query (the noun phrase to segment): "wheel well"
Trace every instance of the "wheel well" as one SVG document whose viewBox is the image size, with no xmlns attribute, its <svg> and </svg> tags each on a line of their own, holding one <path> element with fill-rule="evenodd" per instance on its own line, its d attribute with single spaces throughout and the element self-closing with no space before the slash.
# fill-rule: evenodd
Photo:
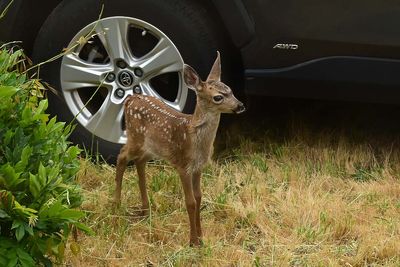
<svg viewBox="0 0 400 267">
<path fill-rule="evenodd" d="M 40 28 L 48 16 L 58 4 L 62 2 L 62 0 L 42 0 L 43 4 L 39 6 L 33 1 L 16 0 L 11 6 L 6 15 L 0 22 L 0 34 L 2 41 L 11 41 L 20 40 L 24 43 L 24 47 L 30 55 L 32 49 L 34 40 Z M 219 28 L 219 32 L 223 35 L 226 40 L 230 40 L 231 45 L 238 48 L 245 42 L 247 37 L 242 37 L 232 36 L 232 25 L 227 20 L 226 15 L 222 14 L 226 8 L 222 8 L 218 1 L 188 0 L 196 2 L 200 6 L 204 7 L 206 11 Z M 243 16 L 237 18 L 238 22 L 235 26 L 235 32 L 237 32 L 237 27 L 245 24 L 246 20 Z M 2 1 L 1 6 L 5 5 L 7 1 Z M 241 2 L 241 0 L 232 0 L 235 2 Z M 251 29 L 245 30 L 251 34 Z"/>
</svg>

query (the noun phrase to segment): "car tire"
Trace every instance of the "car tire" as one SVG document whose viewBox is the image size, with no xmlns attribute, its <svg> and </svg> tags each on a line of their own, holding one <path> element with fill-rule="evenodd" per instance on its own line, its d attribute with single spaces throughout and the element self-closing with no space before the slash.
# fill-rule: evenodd
<svg viewBox="0 0 400 267">
<path fill-rule="evenodd" d="M 105 0 L 104 7 L 103 19 L 115 16 L 123 16 L 138 19 L 150 24 L 157 28 L 169 38 L 174 43 L 185 63 L 189 64 L 195 68 L 204 80 L 216 55 L 216 50 L 220 50 L 228 65 L 229 55 L 224 54 L 228 46 L 224 34 L 220 33 L 221 29 L 212 19 L 205 8 L 194 1 L 184 0 L 171 0 L 167 1 L 151 0 L 142 1 L 130 0 Z M 43 62 L 57 54 L 61 53 L 83 28 L 97 20 L 101 9 L 101 1 L 93 0 L 68 0 L 60 3 L 47 19 L 41 28 L 35 42 L 33 53 L 33 59 L 35 63 Z M 47 82 L 58 91 L 57 95 L 49 92 L 48 96 L 50 113 L 58 116 L 59 120 L 69 122 L 73 120 L 74 116 L 64 97 L 60 75 L 62 59 L 58 59 L 40 66 L 40 78 Z M 122 144 L 114 143 L 98 137 L 79 123 L 70 138 L 73 142 L 83 145 L 92 155 L 100 153 L 107 162 L 114 162 Z M 195 94 L 191 91 L 187 97 L 186 104 L 183 111 L 187 113 L 193 111 L 195 103 Z"/>
</svg>

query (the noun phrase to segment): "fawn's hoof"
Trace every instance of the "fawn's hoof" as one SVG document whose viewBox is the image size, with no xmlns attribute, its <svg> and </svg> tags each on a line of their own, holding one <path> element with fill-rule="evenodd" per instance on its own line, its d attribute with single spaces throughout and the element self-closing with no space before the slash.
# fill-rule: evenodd
<svg viewBox="0 0 400 267">
<path fill-rule="evenodd" d="M 149 209 L 145 209 L 137 207 L 132 207 L 127 210 L 127 213 L 131 216 L 138 218 L 148 217 L 149 215 Z"/>
<path fill-rule="evenodd" d="M 138 211 L 138 215 L 144 217 L 145 217 L 149 216 L 149 209 L 142 209 Z"/>
<path fill-rule="evenodd" d="M 202 239 L 197 238 L 192 240 L 190 240 L 190 247 L 199 247 L 203 246 L 203 242 Z"/>
<path fill-rule="evenodd" d="M 122 203 L 118 200 L 114 200 L 112 203 L 112 206 L 113 210 L 118 210 L 120 208 L 121 204 Z"/>
</svg>

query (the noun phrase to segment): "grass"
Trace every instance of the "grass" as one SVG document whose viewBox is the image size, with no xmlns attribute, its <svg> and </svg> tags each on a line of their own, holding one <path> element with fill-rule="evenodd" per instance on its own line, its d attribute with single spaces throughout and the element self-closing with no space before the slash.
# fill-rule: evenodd
<svg viewBox="0 0 400 267">
<path fill-rule="evenodd" d="M 291 120 L 286 120 L 277 131 L 275 125 L 282 123 L 280 119 L 248 122 L 248 118 L 239 119 L 222 130 L 216 145 L 217 149 L 213 162 L 205 171 L 202 178 L 203 199 L 202 214 L 204 245 L 200 248 L 188 247 L 188 222 L 179 179 L 175 171 L 168 165 L 158 161 L 150 163 L 147 168 L 149 195 L 151 202 L 151 215 L 146 218 L 135 217 L 134 212 L 140 205 L 137 176 L 133 167 L 125 173 L 123 184 L 123 206 L 118 210 L 113 210 L 111 203 L 114 189 L 115 167 L 104 164 L 95 164 L 88 160 L 83 160 L 79 179 L 84 189 L 86 200 L 82 207 L 89 213 L 85 223 L 91 226 L 97 235 L 90 237 L 79 235 L 78 242 L 81 251 L 75 255 L 68 248 L 66 252 L 67 265 L 76 266 L 400 266 L 400 153 L 397 133 L 375 133 L 376 128 L 368 121 L 369 132 L 335 122 L 322 124 L 299 119 L 290 114 Z M 352 125 L 352 119 L 344 116 Z"/>
</svg>

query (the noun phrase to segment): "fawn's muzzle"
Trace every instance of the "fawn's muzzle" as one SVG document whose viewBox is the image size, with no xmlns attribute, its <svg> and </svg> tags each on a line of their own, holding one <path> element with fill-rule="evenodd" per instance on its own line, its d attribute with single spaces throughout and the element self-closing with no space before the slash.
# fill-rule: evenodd
<svg viewBox="0 0 400 267">
<path fill-rule="evenodd" d="M 244 105 L 242 104 L 244 103 L 239 103 L 238 105 L 233 111 L 237 114 L 243 113 L 246 109 Z"/>
</svg>

